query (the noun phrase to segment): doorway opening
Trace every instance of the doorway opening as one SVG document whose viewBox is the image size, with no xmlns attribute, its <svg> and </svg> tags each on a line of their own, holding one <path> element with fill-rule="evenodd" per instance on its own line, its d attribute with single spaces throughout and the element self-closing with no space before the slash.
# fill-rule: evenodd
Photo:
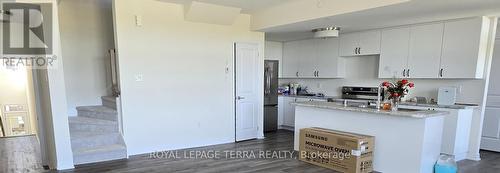
<svg viewBox="0 0 500 173">
<path fill-rule="evenodd" d="M 0 137 L 10 137 L 32 135 L 37 135 L 38 133 L 37 115 L 36 106 L 35 92 L 34 88 L 32 70 L 21 67 L 14 68 L 0 68 L 0 108 L 1 106 L 0 115 L 1 119 Z"/>
</svg>

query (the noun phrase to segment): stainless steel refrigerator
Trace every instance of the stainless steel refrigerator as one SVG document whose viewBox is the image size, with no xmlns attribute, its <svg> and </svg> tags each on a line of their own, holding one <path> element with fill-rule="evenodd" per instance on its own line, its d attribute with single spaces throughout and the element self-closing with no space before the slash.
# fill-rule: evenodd
<svg viewBox="0 0 500 173">
<path fill-rule="evenodd" d="M 278 82 L 279 62 L 276 60 L 265 60 L 265 64 L 264 69 L 265 69 L 264 76 L 264 131 L 267 132 L 276 131 L 278 127 Z"/>
</svg>

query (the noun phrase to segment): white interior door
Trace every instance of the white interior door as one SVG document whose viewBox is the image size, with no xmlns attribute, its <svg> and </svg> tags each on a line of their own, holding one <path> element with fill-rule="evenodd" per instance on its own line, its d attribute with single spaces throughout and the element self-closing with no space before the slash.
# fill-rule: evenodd
<svg viewBox="0 0 500 173">
<path fill-rule="evenodd" d="M 493 56 L 493 60 L 491 68 L 490 83 L 485 114 L 482 137 L 481 149 L 495 151 L 500 152 L 500 81 L 498 80 L 500 77 L 500 39 L 497 39 L 496 42 L 495 51 Z"/>
<path fill-rule="evenodd" d="M 258 107 L 264 105 L 259 105 L 259 95 L 264 93 L 258 93 L 259 77 L 261 74 L 258 69 L 259 65 L 259 59 L 258 46 L 257 44 L 241 43 L 235 43 L 235 59 L 236 95 L 236 141 L 239 141 L 253 139 L 258 137 Z"/>
</svg>

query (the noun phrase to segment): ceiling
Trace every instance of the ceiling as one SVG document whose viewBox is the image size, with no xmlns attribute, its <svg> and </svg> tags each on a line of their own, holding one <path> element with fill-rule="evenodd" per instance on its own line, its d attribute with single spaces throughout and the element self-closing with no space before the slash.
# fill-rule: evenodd
<svg viewBox="0 0 500 173">
<path fill-rule="evenodd" d="M 387 6 L 356 12 L 321 18 L 278 26 L 261 30 L 260 31 L 266 32 L 266 40 L 279 41 L 285 41 L 305 39 L 313 37 L 312 29 L 333 26 L 341 27 L 341 34 L 343 33 L 396 26 L 418 23 L 469 17 L 495 14 L 500 16 L 500 0 L 411 0 L 411 1 L 399 4 Z M 196 0 L 196 1 L 232 7 L 242 8 L 242 13 L 251 14 L 258 13 L 260 10 L 296 0 Z M 189 3 L 194 0 L 158 0 L 160 1 L 184 4 Z"/>
<path fill-rule="evenodd" d="M 294 1 L 292 0 L 197 0 L 195 1 L 209 3 L 219 5 L 234 7 L 240 8 L 242 9 L 242 13 L 249 14 L 250 14 L 261 9 L 287 2 Z M 161 1 L 176 3 L 182 4 L 189 3 L 194 0 L 158 0 Z"/>
<path fill-rule="evenodd" d="M 500 0 L 412 0 L 412 1 L 395 5 L 371 9 L 362 11 L 306 21 L 269 28 L 263 30 L 266 34 L 266 40 L 281 41 L 286 41 L 312 38 L 311 29 L 332 26 L 336 26 L 341 27 L 341 33 L 388 27 L 395 26 L 426 22 L 452 19 L 476 16 L 489 15 L 500 15 Z"/>
</svg>

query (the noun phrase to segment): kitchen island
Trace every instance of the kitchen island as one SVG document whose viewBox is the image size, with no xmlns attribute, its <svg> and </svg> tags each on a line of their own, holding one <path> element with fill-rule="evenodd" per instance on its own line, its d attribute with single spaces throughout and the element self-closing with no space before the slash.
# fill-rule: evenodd
<svg viewBox="0 0 500 173">
<path fill-rule="evenodd" d="M 344 105 L 340 103 L 326 102 L 311 102 L 303 102 L 293 103 L 296 107 L 295 114 L 295 130 L 294 149 L 299 150 L 299 133 L 301 128 L 318 127 L 373 136 L 375 137 L 374 155 L 373 166 L 376 171 L 387 173 L 432 173 L 434 165 L 440 155 L 442 138 L 444 116 L 449 113 L 442 111 L 424 110 L 402 109 L 394 112 L 382 110 L 378 111 L 373 108 L 364 108 Z"/>
</svg>

